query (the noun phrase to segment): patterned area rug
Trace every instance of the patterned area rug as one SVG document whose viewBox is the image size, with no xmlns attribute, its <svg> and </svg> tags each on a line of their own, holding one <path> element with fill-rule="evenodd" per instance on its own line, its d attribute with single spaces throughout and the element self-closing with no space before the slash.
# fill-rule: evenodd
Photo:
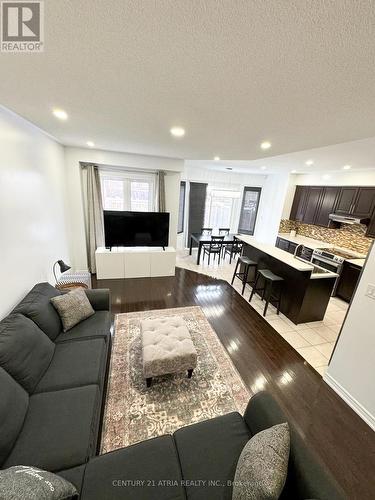
<svg viewBox="0 0 375 500">
<path fill-rule="evenodd" d="M 121 314 L 116 316 L 115 329 L 102 439 L 102 453 L 106 452 L 150 438 L 173 432 L 179 428 L 187 425 L 234 411 L 243 413 L 250 396 L 248 391 L 217 336 L 204 315 L 200 307 L 187 307 Z M 142 373 L 142 351 L 140 329 L 141 319 L 176 315 L 184 318 L 198 353 L 198 362 L 192 378 L 188 379 L 186 373 L 177 374 L 154 378 L 151 387 L 147 389 Z"/>
</svg>

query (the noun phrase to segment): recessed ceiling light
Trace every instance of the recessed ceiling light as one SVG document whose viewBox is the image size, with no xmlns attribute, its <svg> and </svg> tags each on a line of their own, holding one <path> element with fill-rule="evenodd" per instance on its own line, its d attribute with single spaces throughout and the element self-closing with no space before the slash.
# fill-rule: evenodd
<svg viewBox="0 0 375 500">
<path fill-rule="evenodd" d="M 271 147 L 271 143 L 268 141 L 263 141 L 260 146 L 262 148 L 260 149 L 266 150 L 270 148 Z"/>
<path fill-rule="evenodd" d="M 91 147 L 91 148 L 95 146 L 94 142 L 92 141 L 87 141 L 87 146 Z"/>
<path fill-rule="evenodd" d="M 230 170 L 230 171 L 234 169 L 231 167 L 226 167 L 226 170 Z"/>
<path fill-rule="evenodd" d="M 345 170 L 347 170 L 351 169 L 351 165 L 344 165 L 342 168 Z"/>
<path fill-rule="evenodd" d="M 314 164 L 314 161 L 310 159 L 308 160 L 304 163 L 308 166 L 310 166 Z"/>
<path fill-rule="evenodd" d="M 292 170 L 291 173 L 293 174 L 297 173 L 297 170 Z"/>
<path fill-rule="evenodd" d="M 61 120 L 67 120 L 68 116 L 68 115 L 65 111 L 61 109 L 55 108 L 52 112 L 55 117 Z"/>
<path fill-rule="evenodd" d="M 175 126 L 177 127 L 172 127 L 170 130 L 170 132 L 173 136 L 178 137 L 183 137 L 185 134 L 185 129 L 181 127 Z"/>
<path fill-rule="evenodd" d="M 265 166 L 261 166 L 260 168 L 261 170 L 265 170 L 268 168 Z"/>
<path fill-rule="evenodd" d="M 220 157 L 219 156 L 215 156 L 214 159 L 214 161 L 220 161 Z"/>
</svg>

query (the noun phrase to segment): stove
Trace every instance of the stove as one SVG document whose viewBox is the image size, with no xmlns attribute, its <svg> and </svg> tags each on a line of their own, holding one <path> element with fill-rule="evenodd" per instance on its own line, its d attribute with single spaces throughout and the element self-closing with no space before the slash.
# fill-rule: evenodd
<svg viewBox="0 0 375 500">
<path fill-rule="evenodd" d="M 345 259 L 352 259 L 356 257 L 353 254 L 340 249 L 334 248 L 319 248 L 314 250 L 312 257 L 312 263 L 330 271 L 337 273 L 339 276 L 342 271 L 343 266 Z M 332 295 L 336 295 L 336 291 L 338 284 L 339 278 L 338 276 L 333 290 Z"/>
<path fill-rule="evenodd" d="M 321 255 L 329 259 L 331 259 L 335 261 L 339 261 L 347 259 L 352 259 L 356 257 L 353 254 L 340 249 L 334 248 L 318 248 L 320 249 L 316 249 L 314 253 L 318 255 Z"/>
</svg>

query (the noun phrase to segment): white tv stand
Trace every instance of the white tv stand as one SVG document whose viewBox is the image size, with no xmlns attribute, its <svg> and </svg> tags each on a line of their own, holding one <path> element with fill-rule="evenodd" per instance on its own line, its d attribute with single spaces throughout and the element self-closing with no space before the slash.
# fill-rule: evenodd
<svg viewBox="0 0 375 500">
<path fill-rule="evenodd" d="M 175 276 L 176 252 L 173 247 L 133 247 L 113 247 L 110 249 L 103 247 L 99 247 L 95 253 L 97 273 L 97 279 L 137 278 L 142 277 L 150 277 L 171 276 Z"/>
</svg>

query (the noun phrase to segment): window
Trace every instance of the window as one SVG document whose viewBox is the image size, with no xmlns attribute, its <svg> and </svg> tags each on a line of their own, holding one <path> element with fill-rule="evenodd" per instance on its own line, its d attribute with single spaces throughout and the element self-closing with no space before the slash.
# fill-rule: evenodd
<svg viewBox="0 0 375 500">
<path fill-rule="evenodd" d="M 254 234 L 256 219 L 258 210 L 261 191 L 261 188 L 251 187 L 245 187 L 244 189 L 239 223 L 238 232 L 240 233 L 252 235 Z"/>
<path fill-rule="evenodd" d="M 240 191 L 220 190 L 209 188 L 207 192 L 205 216 L 204 226 L 214 228 L 225 227 L 232 228 L 235 224 L 233 219 L 236 211 L 236 206 L 238 206 L 238 201 L 240 197 Z"/>
<path fill-rule="evenodd" d="M 178 219 L 178 225 L 177 230 L 178 234 L 183 233 L 184 231 L 185 208 L 186 184 L 186 181 L 181 181 L 180 186 L 179 210 Z"/>
<path fill-rule="evenodd" d="M 102 194 L 103 206 L 104 210 L 134 211 L 145 212 L 154 210 L 154 204 L 155 176 L 152 174 L 145 174 L 133 172 L 106 172 L 104 171 L 100 173 Z"/>
</svg>

